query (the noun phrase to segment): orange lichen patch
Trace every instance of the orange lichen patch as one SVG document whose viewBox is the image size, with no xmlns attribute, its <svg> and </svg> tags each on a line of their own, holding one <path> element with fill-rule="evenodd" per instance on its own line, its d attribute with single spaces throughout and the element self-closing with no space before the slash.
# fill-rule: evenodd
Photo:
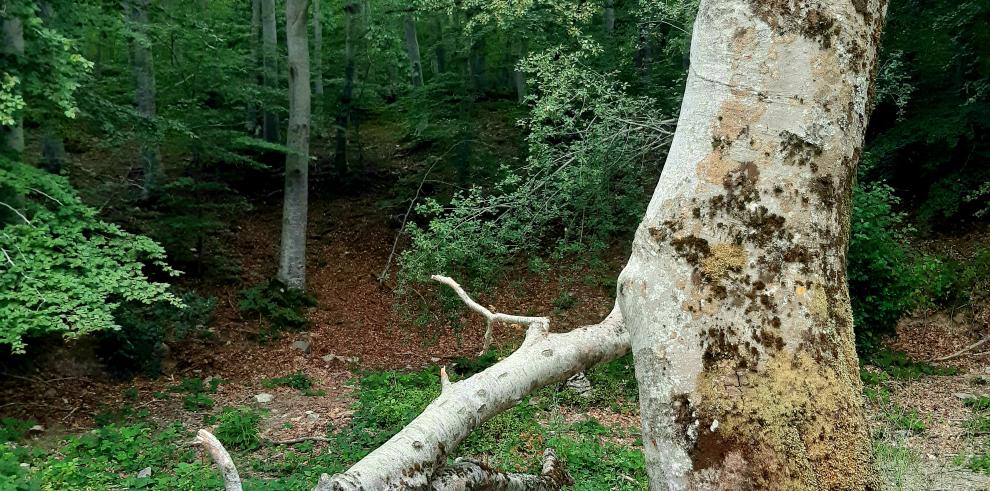
<svg viewBox="0 0 990 491">
<path fill-rule="evenodd" d="M 716 435 L 721 453 L 710 465 L 721 468 L 728 468 L 727 457 L 732 450 L 743 449 L 749 460 L 748 469 L 749 487 L 757 489 L 863 489 L 867 483 L 870 463 L 869 444 L 862 415 L 857 374 L 817 363 L 809 353 L 790 354 L 785 351 L 767 361 L 759 371 L 742 380 L 733 360 L 723 360 L 701 375 L 695 402 L 703 427 L 717 421 Z"/>
<path fill-rule="evenodd" d="M 738 163 L 731 159 L 727 158 L 722 150 L 716 150 L 710 154 L 697 164 L 697 175 L 706 181 L 713 184 L 720 184 L 724 180 L 726 175 L 734 169 L 738 167 Z"/>
</svg>

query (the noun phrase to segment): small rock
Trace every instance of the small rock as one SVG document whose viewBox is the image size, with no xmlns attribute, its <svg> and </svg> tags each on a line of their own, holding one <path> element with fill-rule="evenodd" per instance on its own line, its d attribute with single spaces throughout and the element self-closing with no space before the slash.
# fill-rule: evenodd
<svg viewBox="0 0 990 491">
<path fill-rule="evenodd" d="M 432 363 L 438 363 L 441 359 L 437 357 L 431 357 L 430 359 Z"/>
<path fill-rule="evenodd" d="M 274 397 L 272 394 L 266 393 L 260 393 L 254 396 L 255 400 L 259 403 L 266 404 L 272 401 Z"/>
<path fill-rule="evenodd" d="M 137 477 L 139 479 L 151 477 L 152 473 L 152 468 L 150 467 L 145 467 L 138 472 Z"/>
<path fill-rule="evenodd" d="M 45 397 L 52 398 L 56 397 L 58 394 L 57 390 L 54 388 L 50 388 L 44 393 Z"/>
<path fill-rule="evenodd" d="M 309 354 L 311 345 L 309 341 L 303 340 L 298 340 L 293 342 L 291 346 L 292 348 L 303 352 Z"/>
<path fill-rule="evenodd" d="M 959 312 L 953 316 L 953 321 L 957 324 L 962 324 L 966 323 L 966 316 L 964 312 Z"/>
<path fill-rule="evenodd" d="M 306 411 L 306 418 L 311 421 L 316 421 L 319 419 L 319 415 L 317 414 L 312 411 Z"/>
<path fill-rule="evenodd" d="M 952 395 L 961 400 L 971 399 L 977 397 L 972 394 L 967 393 L 963 392 L 957 392 Z"/>
<path fill-rule="evenodd" d="M 331 353 L 321 357 L 322 360 L 328 363 L 339 361 L 343 363 L 351 364 L 355 364 L 359 362 L 359 357 L 349 357 L 339 356 Z"/>
<path fill-rule="evenodd" d="M 590 396 L 590 392 L 592 387 L 590 382 L 582 371 L 581 373 L 576 374 L 567 380 L 565 386 L 573 390 L 580 395 L 586 397 Z"/>
</svg>

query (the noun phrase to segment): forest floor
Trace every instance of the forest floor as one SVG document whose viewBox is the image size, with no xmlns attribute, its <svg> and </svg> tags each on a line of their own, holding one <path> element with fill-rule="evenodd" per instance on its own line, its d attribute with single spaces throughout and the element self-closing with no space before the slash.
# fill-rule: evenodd
<svg viewBox="0 0 990 491">
<path fill-rule="evenodd" d="M 250 482 L 268 489 L 308 489 L 316 470 L 332 472 L 359 458 L 420 411 L 439 390 L 439 366 L 451 366 L 455 375 L 466 376 L 495 361 L 495 355 L 478 356 L 484 328 L 482 320 L 468 311 L 450 317 L 438 312 L 422 327 L 397 310 L 393 281 L 377 281 L 389 260 L 397 225 L 379 206 L 387 185 L 376 181 L 357 192 L 335 197 L 313 192 L 309 230 L 309 284 L 317 304 L 305 311 L 309 327 L 262 342 L 257 338 L 265 320 L 244 315 L 238 307 L 239 289 L 264 282 L 274 274 L 280 223 L 279 206 L 258 207 L 233 219 L 233 241 L 227 249 L 241 267 L 236 283 L 193 282 L 185 285 L 219 300 L 208 334 L 174 345 L 161 377 L 114 380 L 94 360 L 76 356 L 87 349 L 85 342 L 49 353 L 29 369 L 9 371 L 0 381 L 0 416 L 31 422 L 15 432 L 13 419 L 4 420 L 0 441 L 21 439 L 21 448 L 39 448 L 49 452 L 30 461 L 39 474 L 63 484 L 86 483 L 86 488 L 149 487 L 164 489 L 210 489 L 215 475 L 207 461 L 183 445 L 198 428 L 244 424 L 235 436 L 253 433 L 267 445 L 246 444 L 234 452 Z M 903 320 L 885 355 L 873 357 L 863 368 L 864 391 L 879 471 L 891 489 L 931 490 L 990 489 L 990 344 L 943 363 L 931 361 L 979 341 L 990 329 L 986 311 L 974 307 L 973 312 L 930 313 Z M 543 389 L 511 411 L 490 421 L 461 447 L 462 455 L 481 455 L 494 466 L 532 472 L 544 447 L 555 446 L 567 459 L 579 489 L 646 489 L 640 448 L 635 382 L 628 357 L 589 371 L 592 391 L 581 395 L 563 386 Z M 480 302 L 502 312 L 551 316 L 553 329 L 564 330 L 600 320 L 611 309 L 615 277 L 626 259 L 626 247 L 616 246 L 597 267 L 574 259 L 538 275 L 521 266 L 492 290 L 469 292 Z M 366 151 L 372 161 L 398 160 L 394 141 L 372 135 Z M 521 327 L 495 326 L 495 353 L 509 353 L 522 337 Z M 302 437 L 329 437 L 289 447 L 269 443 Z M 87 434 L 99 435 L 101 443 L 90 448 L 82 441 Z M 152 452 L 138 447 L 152 442 L 168 451 Z M 117 438 L 129 428 L 138 428 L 129 440 Z M 154 477 L 136 475 L 148 467 Z"/>
</svg>

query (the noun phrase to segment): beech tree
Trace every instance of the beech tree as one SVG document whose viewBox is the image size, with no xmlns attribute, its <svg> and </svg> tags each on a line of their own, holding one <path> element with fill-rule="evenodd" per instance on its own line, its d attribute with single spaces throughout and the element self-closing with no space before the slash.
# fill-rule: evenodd
<svg viewBox="0 0 990 491">
<path fill-rule="evenodd" d="M 153 127 L 157 115 L 156 102 L 154 62 L 148 30 L 150 0 L 127 0 L 124 5 L 133 30 L 130 42 L 130 59 L 135 87 L 134 99 L 138 112 L 144 119 L 146 127 Z M 141 145 L 140 158 L 143 175 L 141 198 L 148 199 L 156 193 L 161 184 L 161 160 L 159 147 L 155 138 L 144 138 Z"/>
<path fill-rule="evenodd" d="M 25 44 L 23 32 L 23 22 L 21 18 L 16 16 L 11 16 L 2 19 L 2 25 L 3 43 L 2 54 L 19 61 L 24 55 Z M 3 124 L 0 128 L 2 135 L 2 145 L 12 152 L 21 153 L 24 149 L 23 116 L 18 114 L 12 118 L 11 124 Z"/>
<path fill-rule="evenodd" d="M 519 350 L 475 376 L 452 384 L 441 370 L 442 394 L 399 433 L 341 475 L 321 477 L 317 490 L 400 489 L 558 489 L 569 481 L 552 451 L 548 451 L 542 476 L 507 475 L 466 459 L 446 466 L 447 458 L 471 431 L 536 389 L 632 351 L 639 385 L 644 446 L 651 489 L 865 489 L 871 487 L 869 442 L 864 420 L 845 270 L 852 188 L 869 113 L 878 42 L 886 11 L 885 0 L 771 3 L 742 0 L 703 0 L 696 19 L 691 50 L 691 69 L 671 150 L 647 211 L 633 241 L 631 258 L 618 279 L 616 307 L 601 323 L 558 334 L 550 332 L 548 318 L 495 313 L 474 301 L 452 278 L 434 276 L 490 323 L 504 322 L 529 326 Z"/>
<path fill-rule="evenodd" d="M 308 183 L 309 139 L 311 119 L 311 89 L 307 27 L 307 14 L 310 0 L 289 0 L 286 4 L 286 28 L 288 55 L 289 89 L 289 121 L 287 135 L 287 146 L 281 244 L 278 279 L 292 289 L 305 289 L 306 277 L 306 233 L 308 210 Z"/>
<path fill-rule="evenodd" d="M 265 87 L 271 90 L 277 87 L 278 83 L 277 69 L 278 64 L 277 35 L 277 24 L 274 0 L 260 0 L 261 28 L 261 51 L 263 78 Z M 279 142 L 279 123 L 277 115 L 271 109 L 266 109 L 262 117 L 263 137 L 268 141 L 274 143 Z"/>
</svg>

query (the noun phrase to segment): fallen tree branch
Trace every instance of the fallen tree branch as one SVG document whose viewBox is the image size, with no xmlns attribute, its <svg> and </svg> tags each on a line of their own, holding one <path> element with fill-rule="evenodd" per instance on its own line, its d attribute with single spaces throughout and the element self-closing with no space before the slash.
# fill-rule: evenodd
<svg viewBox="0 0 990 491">
<path fill-rule="evenodd" d="M 429 489 L 433 491 L 460 491 L 464 490 L 517 491 L 557 491 L 568 485 L 573 484 L 573 480 L 564 468 L 564 464 L 552 449 L 547 449 L 544 453 L 541 475 L 534 475 L 500 472 L 477 460 L 460 458 L 437 474 L 434 478 Z"/>
<path fill-rule="evenodd" d="M 480 354 L 485 353 L 490 347 L 492 340 L 492 326 L 494 322 L 503 322 L 511 324 L 516 324 L 527 325 L 533 328 L 548 330 L 549 326 L 549 319 L 545 317 L 536 317 L 520 316 L 493 312 L 483 306 L 472 299 L 463 289 L 458 283 L 451 278 L 439 275 L 432 275 L 431 278 L 450 287 L 470 309 L 480 313 L 486 320 L 486 328 L 484 339 L 483 347 Z"/>
<path fill-rule="evenodd" d="M 527 395 L 546 385 L 566 380 L 571 376 L 595 365 L 623 356 L 629 350 L 629 339 L 622 322 L 620 310 L 616 308 L 599 324 L 578 328 L 566 333 L 549 333 L 549 320 L 542 317 L 525 317 L 494 313 L 476 303 L 451 279 L 435 275 L 436 280 L 452 287 L 470 308 L 491 319 L 530 325 L 526 337 L 519 349 L 498 363 L 463 381 L 442 383 L 442 393 L 421 414 L 384 444 L 342 474 L 322 476 L 314 491 L 401 490 L 416 489 L 517 489 L 509 488 L 464 487 L 460 488 L 431 488 L 443 474 L 447 457 L 471 432 L 496 415 L 514 406 Z"/>
<path fill-rule="evenodd" d="M 296 438 L 283 440 L 265 440 L 266 443 L 274 446 L 285 445 L 292 445 L 300 443 L 309 441 L 322 442 L 329 442 L 331 441 L 328 437 L 312 436 L 305 436 Z"/>
<path fill-rule="evenodd" d="M 211 457 L 214 462 L 220 469 L 223 478 L 225 491 L 242 491 L 242 486 L 240 478 L 236 468 L 229 454 L 218 439 L 205 429 L 200 429 L 197 434 L 196 443 L 203 445 Z"/>
<path fill-rule="evenodd" d="M 980 340 L 956 352 L 949 355 L 938 358 L 932 361 L 938 362 L 947 361 L 961 356 L 976 348 L 981 346 L 990 341 L 990 336 L 986 336 Z"/>
</svg>

